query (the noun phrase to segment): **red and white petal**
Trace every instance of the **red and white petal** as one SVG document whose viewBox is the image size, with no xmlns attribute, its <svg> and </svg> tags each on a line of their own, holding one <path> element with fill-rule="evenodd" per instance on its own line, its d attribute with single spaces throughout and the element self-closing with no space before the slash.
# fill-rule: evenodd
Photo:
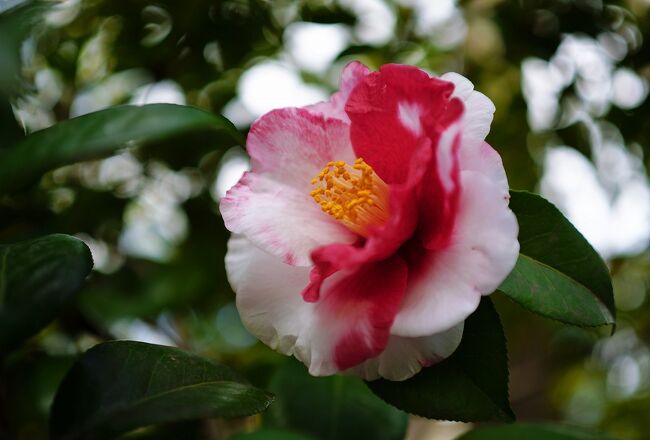
<svg viewBox="0 0 650 440">
<path fill-rule="evenodd" d="M 418 373 L 424 367 L 432 366 L 448 357 L 456 350 L 462 338 L 464 321 L 443 332 L 424 337 L 412 338 L 391 335 L 387 347 L 380 355 L 353 368 L 350 372 L 367 380 L 374 380 L 380 378 L 396 381 L 406 380 Z"/>
<path fill-rule="evenodd" d="M 327 118 L 334 118 L 349 122 L 349 118 L 344 109 L 350 94 L 354 88 L 370 71 L 365 65 L 357 61 L 353 61 L 345 66 L 341 74 L 339 89 L 328 101 L 322 102 L 306 107 L 313 112 L 321 114 Z"/>
<path fill-rule="evenodd" d="M 402 300 L 406 286 L 406 265 L 400 257 L 394 257 L 376 265 L 368 265 L 354 272 L 333 277 L 324 287 L 322 300 L 315 303 L 305 302 L 299 294 L 308 281 L 309 269 L 287 265 L 257 247 L 244 237 L 235 235 L 229 240 L 226 267 L 229 280 L 237 296 L 237 307 L 243 322 L 249 331 L 272 348 L 289 355 L 294 355 L 306 365 L 312 375 L 329 375 L 352 367 L 382 352 L 388 342 L 392 322 Z"/>
<path fill-rule="evenodd" d="M 432 174 L 435 180 L 439 181 L 438 185 L 425 185 L 421 191 L 421 218 L 420 235 L 425 247 L 431 250 L 443 249 L 449 245 L 454 228 L 458 209 L 458 199 L 462 190 L 459 180 L 460 171 L 471 171 L 481 173 L 501 188 L 508 192 L 509 185 L 501 157 L 490 145 L 483 141 L 469 140 L 465 137 L 463 120 L 453 124 L 442 133 L 436 152 L 436 170 Z"/>
<path fill-rule="evenodd" d="M 334 242 L 350 243 L 355 239 L 354 235 L 343 226 L 321 210 L 308 194 L 313 188 L 310 182 L 328 162 L 335 160 L 355 161 L 349 138 L 349 126 L 344 122 L 313 114 L 306 110 L 291 108 L 272 111 L 261 118 L 253 125 L 249 134 L 247 147 L 252 159 L 252 172 L 246 174 L 221 200 L 220 208 L 226 227 L 232 232 L 244 234 L 253 242 L 268 252 L 281 258 L 284 262 L 295 265 L 311 265 L 310 251 L 317 247 Z"/>
<path fill-rule="evenodd" d="M 326 278 L 339 271 L 346 270 L 351 270 L 361 265 L 379 261 L 387 258 L 398 250 L 407 239 L 411 237 L 418 221 L 418 208 L 417 189 L 429 169 L 432 158 L 432 151 L 429 139 L 425 139 L 416 150 L 413 157 L 409 158 L 410 165 L 407 181 L 401 184 L 390 184 L 390 215 L 385 223 L 370 230 L 370 235 L 366 240 L 350 244 L 340 243 L 335 243 L 315 249 L 311 255 L 314 265 L 310 277 L 310 282 L 303 292 L 304 300 L 315 301 L 320 297 L 320 288 Z"/>
<path fill-rule="evenodd" d="M 452 96 L 462 100 L 465 108 L 463 117 L 464 121 L 463 135 L 466 140 L 472 139 L 478 141 L 483 141 L 489 132 L 494 113 L 496 109 L 491 100 L 483 94 L 474 90 L 473 84 L 466 78 L 454 72 L 450 72 L 441 76 L 442 80 L 448 81 L 453 83 L 455 87 Z"/>
<path fill-rule="evenodd" d="M 313 201 L 308 192 L 302 191 L 275 179 L 267 174 L 247 172 L 240 180 L 221 200 L 220 209 L 226 228 L 235 233 L 245 235 L 251 242 L 290 265 L 303 266 L 311 266 L 310 254 L 313 249 L 331 243 L 352 243 L 357 237 L 340 223 L 321 211 L 320 207 Z"/>
<path fill-rule="evenodd" d="M 313 189 L 310 181 L 325 167 L 328 162 L 342 160 L 352 164 L 356 157 L 351 146 L 348 123 L 335 119 L 328 119 L 321 115 L 302 108 L 286 108 L 271 111 L 260 118 L 251 127 L 247 140 L 247 150 L 251 158 L 252 172 L 267 174 L 279 182 L 308 193 Z"/>
<path fill-rule="evenodd" d="M 477 307 L 481 297 L 494 291 L 514 267 L 519 251 L 519 244 L 517 240 L 518 226 L 515 216 L 508 207 L 509 196 L 507 190 L 484 175 L 473 171 L 461 171 L 462 189 L 457 220 L 450 246 L 443 250 L 415 253 L 409 260 L 409 284 L 404 301 L 390 333 L 406 337 L 420 337 L 444 331 L 465 320 Z"/>
<path fill-rule="evenodd" d="M 441 79 L 454 83 L 455 88 L 452 96 L 462 99 L 465 109 L 462 121 L 462 135 L 463 141 L 460 155 L 461 169 L 478 171 L 486 175 L 496 182 L 507 188 L 507 179 L 500 155 L 488 144 L 483 141 L 489 132 L 495 110 L 495 106 L 489 98 L 483 94 L 474 90 L 473 84 L 466 78 L 453 72 L 442 75 Z"/>
<path fill-rule="evenodd" d="M 364 159 L 387 184 L 404 183 L 408 174 L 410 159 L 424 138 L 430 139 L 435 147 L 440 132 L 461 116 L 463 109 L 461 101 L 456 99 L 450 99 L 453 89 L 453 83 L 430 77 L 426 72 L 413 66 L 393 65 L 385 65 L 377 72 L 373 72 L 364 77 L 350 94 L 345 109 L 351 121 L 350 135 L 356 154 Z"/>
<path fill-rule="evenodd" d="M 407 269 L 402 257 L 394 256 L 381 262 L 365 265 L 350 273 L 340 273 L 330 279 L 323 287 L 322 298 L 316 305 L 315 311 L 316 319 L 310 336 L 311 352 L 309 356 L 303 356 L 302 360 L 309 358 L 309 370 L 312 375 L 326 375 L 351 368 L 378 355 L 385 349 L 389 339 L 391 326 L 404 296 L 407 283 Z"/>
<path fill-rule="evenodd" d="M 460 175 L 460 152 L 462 144 L 461 131 L 462 127 L 461 122 L 454 122 L 441 135 L 435 150 L 435 157 L 429 175 L 429 180 L 423 182 L 420 188 L 419 200 L 420 212 L 419 236 L 425 248 L 431 250 L 438 250 L 447 248 L 451 241 L 458 213 L 461 188 Z"/>
</svg>

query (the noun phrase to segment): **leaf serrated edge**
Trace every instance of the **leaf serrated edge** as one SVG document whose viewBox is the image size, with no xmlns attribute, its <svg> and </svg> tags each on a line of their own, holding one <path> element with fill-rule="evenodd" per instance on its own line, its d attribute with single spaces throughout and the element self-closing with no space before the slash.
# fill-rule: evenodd
<svg viewBox="0 0 650 440">
<path fill-rule="evenodd" d="M 591 244 L 577 228 L 571 223 L 557 206 L 547 199 L 538 194 L 525 190 L 508 189 L 512 199 L 513 194 L 518 195 L 529 196 L 546 205 L 553 210 L 559 215 L 560 219 L 565 221 L 568 228 L 577 236 L 579 241 L 591 251 L 598 261 L 601 270 L 608 274 L 609 280 L 609 290 L 611 295 L 612 305 L 612 309 L 606 304 L 592 291 L 588 289 L 605 307 L 612 317 L 614 323 L 602 325 L 613 325 L 612 335 L 616 326 L 616 306 L 610 272 L 608 266 Z M 537 213 L 526 214 L 530 217 L 535 217 Z M 514 215 L 518 217 L 516 213 Z"/>
</svg>

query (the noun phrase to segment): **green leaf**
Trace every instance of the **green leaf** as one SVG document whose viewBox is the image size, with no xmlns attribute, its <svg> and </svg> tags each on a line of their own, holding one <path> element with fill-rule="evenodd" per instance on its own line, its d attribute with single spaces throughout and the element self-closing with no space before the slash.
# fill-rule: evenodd
<svg viewBox="0 0 650 440">
<path fill-rule="evenodd" d="M 9 102 L 0 96 L 0 132 L 2 135 L 0 138 L 0 149 L 8 147 L 12 145 L 24 137 L 24 132 L 17 122 L 14 116 L 13 111 Z"/>
<path fill-rule="evenodd" d="M 130 341 L 114 341 L 97 345 L 85 353 L 70 370 L 60 387 L 53 403 L 50 422 L 51 439 L 109 439 L 141 426 L 207 417 L 224 417 L 228 418 L 252 415 L 265 410 L 274 399 L 270 394 L 243 382 L 242 378 L 228 368 L 175 348 Z"/>
<path fill-rule="evenodd" d="M 261 429 L 261 430 L 249 433 L 240 434 L 230 438 L 230 440 L 312 440 L 313 438 L 305 435 L 286 430 L 272 429 Z"/>
<path fill-rule="evenodd" d="M 20 82 L 21 56 L 20 52 L 22 43 L 33 29 L 42 12 L 45 8 L 44 3 L 19 0 L 12 0 L 8 2 L 0 2 L 0 61 L 0 95 L 14 95 Z"/>
<path fill-rule="evenodd" d="M 530 440 L 611 440 L 611 437 L 581 428 L 564 425 L 540 424 L 514 424 L 512 425 L 481 428 L 470 432 L 460 437 L 458 440 L 519 440 L 523 439 Z"/>
<path fill-rule="evenodd" d="M 490 299 L 485 296 L 476 311 L 466 320 L 462 341 L 458 348 L 451 356 L 440 363 L 424 369 L 412 378 L 402 382 L 383 380 L 368 382 L 370 389 L 387 402 L 407 412 L 429 418 L 470 422 L 481 421 L 512 421 L 515 417 L 510 407 L 508 393 L 508 374 L 506 341 L 498 315 Z"/>
<path fill-rule="evenodd" d="M 81 286 L 83 281 L 92 269 L 92 259 L 89 249 L 81 240 L 65 235 L 55 234 L 29 241 L 12 244 L 0 245 L 0 352 L 12 347 L 24 339 L 33 335 L 57 317 L 61 311 Z"/>
<path fill-rule="evenodd" d="M 532 312 L 570 324 L 582 326 L 595 326 L 615 323 L 615 308 L 611 281 L 607 267 L 594 249 L 554 205 L 537 195 L 526 192 L 511 191 L 510 207 L 518 218 L 519 226 L 520 256 L 513 271 L 498 289 L 506 295 Z"/>
<path fill-rule="evenodd" d="M 297 430 L 323 440 L 356 440 L 362 438 L 377 440 L 400 440 L 404 438 L 407 424 L 407 415 L 386 404 L 371 393 L 359 378 L 347 376 L 311 377 L 304 366 L 296 361 L 289 360 L 276 372 L 271 381 L 270 388 L 277 396 L 277 402 L 270 413 L 276 417 L 273 424 Z"/>
<path fill-rule="evenodd" d="M 224 133 L 233 139 L 233 143 L 241 142 L 240 135 L 232 124 L 225 118 L 192 107 L 169 104 L 152 104 L 143 106 L 118 106 L 68 120 L 29 135 L 9 149 L 0 152 L 0 193 L 7 193 L 20 188 L 36 180 L 45 172 L 54 168 L 79 161 L 103 157 L 111 154 L 121 148 L 134 143 L 147 143 L 164 140 L 170 137 L 197 131 L 214 130 Z"/>
</svg>

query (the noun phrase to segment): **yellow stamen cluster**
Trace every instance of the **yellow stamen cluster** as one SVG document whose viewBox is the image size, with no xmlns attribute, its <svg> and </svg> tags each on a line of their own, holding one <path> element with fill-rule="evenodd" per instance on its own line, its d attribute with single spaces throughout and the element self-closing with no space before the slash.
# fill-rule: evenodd
<svg viewBox="0 0 650 440">
<path fill-rule="evenodd" d="M 362 158 L 358 158 L 351 167 L 345 161 L 329 162 L 321 172 L 311 180 L 311 184 L 317 186 L 310 194 L 315 201 L 320 205 L 322 210 L 344 224 L 351 230 L 366 237 L 369 227 L 382 225 L 388 218 L 388 186 L 378 177 L 374 171 Z"/>
</svg>

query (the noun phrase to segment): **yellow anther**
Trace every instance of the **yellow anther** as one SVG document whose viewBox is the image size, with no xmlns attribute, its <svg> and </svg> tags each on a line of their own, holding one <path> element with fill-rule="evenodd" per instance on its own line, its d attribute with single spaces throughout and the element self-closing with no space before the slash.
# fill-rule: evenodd
<svg viewBox="0 0 650 440">
<path fill-rule="evenodd" d="M 381 226 L 387 219 L 389 214 L 388 205 L 389 187 L 374 172 L 372 168 L 361 158 L 357 158 L 352 166 L 342 161 L 330 161 L 317 176 L 309 182 L 317 187 L 309 193 L 314 201 L 320 205 L 322 211 L 330 215 L 344 224 L 351 230 L 365 237 L 372 227 Z"/>
</svg>

